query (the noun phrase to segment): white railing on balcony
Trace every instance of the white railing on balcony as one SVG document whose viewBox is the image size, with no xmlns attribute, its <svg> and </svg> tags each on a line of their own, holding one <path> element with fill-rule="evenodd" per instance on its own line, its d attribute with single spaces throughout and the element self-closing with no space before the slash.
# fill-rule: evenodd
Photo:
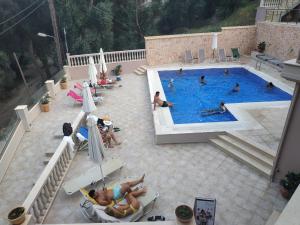
<svg viewBox="0 0 300 225">
<path fill-rule="evenodd" d="M 263 7 L 273 9 L 292 9 L 299 4 L 300 4 L 300 0 L 261 0 L 260 5 L 260 7 Z"/>
<path fill-rule="evenodd" d="M 282 2 L 282 0 L 261 0 L 260 5 L 261 7 L 270 8 L 277 8 L 281 6 Z"/>
<path fill-rule="evenodd" d="M 55 197 L 73 159 L 73 154 L 68 146 L 67 141 L 63 140 L 58 147 L 49 162 L 36 182 L 34 186 L 28 195 L 23 204 L 26 210 L 26 214 L 31 216 L 36 224 L 41 224 L 44 220 L 55 198 Z M 80 112 L 72 125 L 75 131 L 80 124 L 84 115 L 84 112 Z"/>
<path fill-rule="evenodd" d="M 138 49 L 136 50 L 117 51 L 113 52 L 105 52 L 104 55 L 106 63 L 115 63 L 131 61 L 135 61 L 144 60 L 146 57 L 146 50 L 144 49 Z M 95 64 L 99 64 L 100 58 L 100 54 L 98 53 L 94 53 L 92 54 L 72 55 L 67 55 L 68 61 L 68 65 L 73 67 L 74 66 L 81 66 L 88 65 L 89 63 L 89 56 L 93 57 Z"/>
</svg>

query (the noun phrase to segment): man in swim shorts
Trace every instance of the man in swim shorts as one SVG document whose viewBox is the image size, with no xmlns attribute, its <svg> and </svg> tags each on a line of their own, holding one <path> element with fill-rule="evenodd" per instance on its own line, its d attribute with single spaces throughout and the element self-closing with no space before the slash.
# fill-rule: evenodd
<svg viewBox="0 0 300 225">
<path fill-rule="evenodd" d="M 153 100 L 154 108 L 155 111 L 156 107 L 156 103 L 157 104 L 161 107 L 172 107 L 173 105 L 173 103 L 165 101 L 162 101 L 159 96 L 160 92 L 158 91 L 157 91 L 154 97 L 154 102 Z"/>
<path fill-rule="evenodd" d="M 130 189 L 140 183 L 143 183 L 145 174 L 139 179 L 134 181 L 130 181 L 122 184 L 116 185 L 112 188 L 103 188 L 103 190 L 97 190 L 99 191 L 91 190 L 89 192 L 89 196 L 94 199 L 95 199 L 98 204 L 104 206 L 110 205 L 113 202 L 111 201 L 115 201 L 123 197 L 126 193 L 130 193 L 133 191 Z"/>
</svg>

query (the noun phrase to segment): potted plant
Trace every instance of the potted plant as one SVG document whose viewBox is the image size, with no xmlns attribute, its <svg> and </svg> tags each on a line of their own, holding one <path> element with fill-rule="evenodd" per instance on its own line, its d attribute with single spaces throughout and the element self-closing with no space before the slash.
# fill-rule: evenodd
<svg viewBox="0 0 300 225">
<path fill-rule="evenodd" d="M 181 205 L 177 207 L 175 211 L 175 214 L 178 220 L 183 223 L 188 223 L 192 220 L 193 216 L 193 211 L 189 206 L 185 205 Z"/>
<path fill-rule="evenodd" d="M 293 194 L 297 188 L 300 183 L 300 173 L 297 174 L 293 172 L 288 172 L 284 179 L 281 180 L 280 183 L 282 187 L 280 190 L 281 193 L 284 198 L 289 199 L 290 199 Z"/>
<path fill-rule="evenodd" d="M 41 111 L 44 112 L 49 112 L 49 106 L 50 98 L 49 94 L 47 94 L 43 96 L 40 101 Z"/>
<path fill-rule="evenodd" d="M 121 80 L 121 76 L 120 76 L 122 72 L 122 65 L 117 65 L 114 70 L 113 69 L 115 76 L 116 74 L 116 80 L 119 81 Z"/>
<path fill-rule="evenodd" d="M 67 89 L 67 77 L 65 76 L 63 76 L 60 81 L 60 85 L 61 89 Z"/>
<path fill-rule="evenodd" d="M 262 53 L 265 51 L 266 47 L 266 43 L 263 41 L 264 42 L 260 42 L 257 47 L 259 52 Z"/>
<path fill-rule="evenodd" d="M 9 222 L 14 225 L 18 225 L 22 224 L 25 220 L 25 208 L 23 207 L 17 207 L 13 209 L 9 212 L 8 217 Z"/>
</svg>

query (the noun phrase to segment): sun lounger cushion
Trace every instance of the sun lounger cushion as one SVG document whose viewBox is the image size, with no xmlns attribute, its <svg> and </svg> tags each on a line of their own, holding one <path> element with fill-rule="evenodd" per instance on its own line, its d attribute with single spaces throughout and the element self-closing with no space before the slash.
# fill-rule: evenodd
<svg viewBox="0 0 300 225">
<path fill-rule="evenodd" d="M 85 127 L 80 127 L 77 134 L 76 135 L 77 137 L 81 142 L 84 141 L 88 140 L 88 129 Z"/>
</svg>

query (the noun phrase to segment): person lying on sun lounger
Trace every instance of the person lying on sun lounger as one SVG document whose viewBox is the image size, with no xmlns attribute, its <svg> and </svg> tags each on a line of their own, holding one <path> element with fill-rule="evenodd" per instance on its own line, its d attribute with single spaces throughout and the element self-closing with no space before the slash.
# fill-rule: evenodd
<svg viewBox="0 0 300 225">
<path fill-rule="evenodd" d="M 138 200 L 137 201 L 137 197 L 146 193 L 146 188 L 142 188 L 142 189 L 132 191 L 125 196 L 126 204 L 118 203 L 113 206 L 107 206 L 105 210 L 106 213 L 111 216 L 118 218 L 122 218 L 130 215 L 136 212 L 137 212 L 140 207 L 140 204 Z"/>
<path fill-rule="evenodd" d="M 160 107 L 173 107 L 173 103 L 165 101 L 162 101 L 159 96 L 160 92 L 158 91 L 157 91 L 154 97 L 154 102 L 153 100 L 154 108 L 155 111 L 156 107 L 157 103 Z"/>
<path fill-rule="evenodd" d="M 221 102 L 219 106 L 219 108 L 206 110 L 202 111 L 201 114 L 202 116 L 206 116 L 218 114 L 222 114 L 226 112 L 227 110 L 225 106 L 225 103 L 223 102 Z"/>
<path fill-rule="evenodd" d="M 110 205 L 112 202 L 124 197 L 127 192 L 129 194 L 133 192 L 133 190 L 131 188 L 139 184 L 144 182 L 145 173 L 141 178 L 137 180 L 131 181 L 121 184 L 116 185 L 112 188 L 111 189 L 105 188 L 102 190 L 95 191 L 94 189 L 89 191 L 89 196 L 94 199 L 95 199 L 98 204 L 104 206 Z"/>
<path fill-rule="evenodd" d="M 98 81 L 98 85 L 105 85 L 114 84 L 118 81 L 115 80 L 112 80 L 107 77 L 106 73 L 101 73 L 100 75 L 100 79 Z"/>
</svg>

